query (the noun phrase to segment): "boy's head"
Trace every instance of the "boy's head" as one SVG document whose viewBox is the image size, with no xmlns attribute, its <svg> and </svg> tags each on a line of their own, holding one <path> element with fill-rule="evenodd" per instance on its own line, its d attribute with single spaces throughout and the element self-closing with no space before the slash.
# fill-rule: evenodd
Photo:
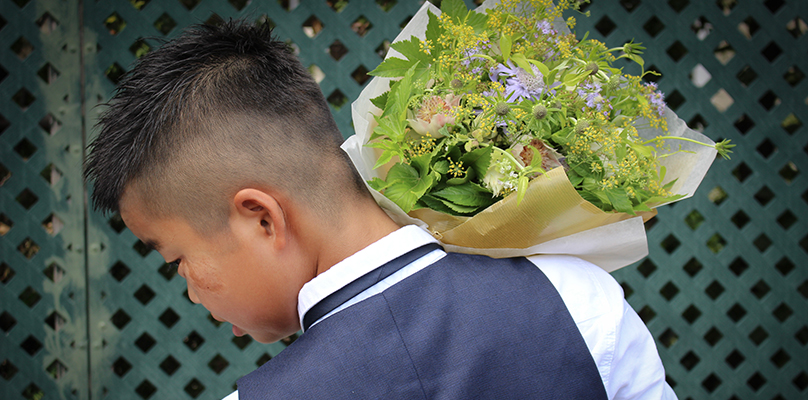
<svg viewBox="0 0 808 400">
<path fill-rule="evenodd" d="M 182 216 L 201 232 L 224 227 L 228 213 L 227 202 L 240 188 L 252 186 L 270 187 L 321 212 L 327 220 L 340 201 L 334 194 L 367 196 L 362 181 L 339 146 L 342 139 L 319 87 L 284 43 L 272 38 L 269 29 L 231 21 L 219 27 L 195 26 L 176 39 L 143 57 L 123 79 L 99 122 L 100 133 L 90 146 L 91 152 L 86 163 L 85 176 L 94 182 L 92 198 L 96 207 L 106 211 L 117 211 L 125 193 L 140 196 L 154 217 Z"/>
<path fill-rule="evenodd" d="M 119 211 L 128 227 L 143 241 L 154 245 L 167 262 L 178 261 L 180 275 L 187 279 L 190 300 L 203 303 L 216 318 L 233 322 L 235 334 L 247 333 L 264 342 L 277 340 L 297 330 L 297 293 L 303 284 L 373 238 L 371 227 L 390 229 L 389 223 L 378 209 L 346 154 L 339 147 L 342 139 L 319 88 L 284 43 L 273 39 L 268 29 L 230 21 L 221 27 L 194 26 L 181 36 L 141 58 L 123 80 L 99 121 L 100 133 L 91 145 L 84 176 L 94 182 L 92 197 L 95 206 L 105 211 Z M 366 224 L 352 231 L 347 226 L 355 221 Z M 374 214 L 380 218 L 378 224 L 368 223 Z M 355 210 L 349 218 L 344 210 Z"/>
</svg>

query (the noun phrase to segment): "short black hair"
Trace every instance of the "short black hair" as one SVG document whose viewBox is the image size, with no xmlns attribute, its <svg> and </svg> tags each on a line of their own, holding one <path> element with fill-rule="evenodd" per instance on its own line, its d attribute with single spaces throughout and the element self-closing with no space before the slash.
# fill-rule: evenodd
<svg viewBox="0 0 808 400">
<path fill-rule="evenodd" d="M 183 34 L 144 56 L 125 74 L 98 122 L 100 133 L 90 145 L 84 173 L 87 181 L 93 181 L 92 200 L 95 207 L 104 211 L 117 211 L 125 190 L 134 186 L 156 215 L 183 214 L 181 210 L 194 209 L 194 217 L 226 218 L 225 205 L 217 199 L 250 185 L 268 185 L 315 206 L 328 208 L 335 201 L 333 189 L 367 194 L 364 184 L 345 153 L 339 148 L 342 138 L 318 85 L 285 43 L 272 37 L 271 28 L 231 20 L 218 26 L 192 25 Z"/>
</svg>

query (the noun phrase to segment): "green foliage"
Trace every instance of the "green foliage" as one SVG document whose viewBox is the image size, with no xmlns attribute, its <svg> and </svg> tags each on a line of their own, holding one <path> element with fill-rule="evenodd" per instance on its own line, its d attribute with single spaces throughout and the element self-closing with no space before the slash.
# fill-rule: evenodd
<svg viewBox="0 0 808 400">
<path fill-rule="evenodd" d="M 423 41 L 414 36 L 390 45 L 405 58 L 387 57 L 370 75 L 400 79 L 384 94 L 370 101 L 382 110 L 368 145 L 382 150 L 376 167 L 396 161 L 385 179 L 377 179 L 370 183 L 406 211 L 424 207 L 455 215 L 473 215 L 514 191 L 520 203 L 531 180 L 558 166 L 566 169 L 569 180 L 583 198 L 604 210 L 630 214 L 651 209 L 655 204 L 677 199 L 668 192 L 672 184 L 661 186 L 666 172 L 658 161 L 665 141 L 679 139 L 665 135 L 664 102 L 655 85 L 643 83 L 640 76 L 625 75 L 611 63 L 624 57 L 644 67 L 643 46 L 632 41 L 614 49 L 586 37 L 579 41 L 572 35 L 554 31 L 553 22 L 568 3 L 546 9 L 499 5 L 482 13 L 467 10 L 462 0 L 443 0 L 440 17 L 430 12 Z M 660 131 L 658 138 L 642 141 L 636 129 L 641 120 Z M 715 147 L 726 157 L 733 145 L 723 142 Z"/>
</svg>

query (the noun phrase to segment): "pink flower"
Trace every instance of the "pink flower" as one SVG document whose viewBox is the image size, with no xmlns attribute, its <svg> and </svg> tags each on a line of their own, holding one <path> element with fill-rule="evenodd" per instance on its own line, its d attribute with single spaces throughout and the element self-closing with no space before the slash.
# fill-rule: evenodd
<svg viewBox="0 0 808 400">
<path fill-rule="evenodd" d="M 554 149 L 548 146 L 541 139 L 533 139 L 526 145 L 516 144 L 511 150 L 512 154 L 516 157 L 517 160 L 523 163 L 523 166 L 528 166 L 532 161 L 534 154 L 532 150 L 529 146 L 536 148 L 541 156 L 541 168 L 547 171 L 560 166 L 564 166 L 564 158 Z"/>
<path fill-rule="evenodd" d="M 420 108 L 414 114 L 414 119 L 407 119 L 411 127 L 418 133 L 422 135 L 430 135 L 436 138 L 444 136 L 438 131 L 447 124 L 455 124 L 455 119 L 453 109 L 460 104 L 461 97 L 449 94 L 444 97 L 436 96 L 430 96 L 423 101 Z"/>
</svg>

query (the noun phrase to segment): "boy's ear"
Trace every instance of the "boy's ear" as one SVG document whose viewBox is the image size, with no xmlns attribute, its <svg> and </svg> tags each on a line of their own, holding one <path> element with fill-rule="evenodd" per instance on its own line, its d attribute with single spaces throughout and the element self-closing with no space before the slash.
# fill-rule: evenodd
<svg viewBox="0 0 808 400">
<path fill-rule="evenodd" d="M 234 217 L 239 219 L 239 227 L 253 233 L 264 236 L 268 239 L 272 240 L 277 249 L 282 248 L 286 243 L 287 239 L 287 220 L 282 208 L 276 197 L 262 190 L 251 188 L 246 188 L 238 191 L 233 198 L 235 213 Z"/>
</svg>

